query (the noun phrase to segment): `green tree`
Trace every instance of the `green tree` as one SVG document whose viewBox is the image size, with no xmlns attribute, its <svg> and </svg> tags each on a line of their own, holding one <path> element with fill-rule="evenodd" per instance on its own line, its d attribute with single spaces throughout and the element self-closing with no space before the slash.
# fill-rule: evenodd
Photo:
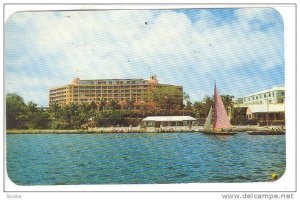
<svg viewBox="0 0 300 200">
<path fill-rule="evenodd" d="M 125 120 L 123 115 L 122 112 L 113 110 L 114 111 L 110 112 L 108 119 L 111 126 L 112 125 L 114 126 L 119 125 L 124 125 Z"/>
<path fill-rule="evenodd" d="M 180 108 L 183 110 L 183 114 L 185 115 L 190 114 L 190 113 L 192 110 L 192 104 L 190 100 L 190 97 L 187 93 L 183 92 L 183 100 L 181 106 L 180 104 Z"/>
<path fill-rule="evenodd" d="M 98 102 L 99 107 L 98 111 L 100 111 L 101 109 L 102 113 L 106 105 L 106 100 L 102 98 L 100 99 L 99 100 L 99 104 Z"/>
<path fill-rule="evenodd" d="M 129 111 L 134 110 L 135 101 L 133 99 L 129 99 L 131 100 L 128 100 L 128 109 Z"/>
<path fill-rule="evenodd" d="M 26 123 L 27 118 L 26 113 L 27 115 L 27 107 L 22 97 L 15 93 L 8 93 L 6 96 L 6 126 L 8 129 L 13 128 L 24 128 Z"/>
<path fill-rule="evenodd" d="M 58 112 L 61 110 L 61 107 L 59 103 L 55 102 L 51 104 L 50 107 L 50 111 L 53 112 L 54 112 L 54 118 L 58 118 L 57 117 Z"/>
<path fill-rule="evenodd" d="M 31 101 L 30 100 L 27 104 L 27 114 L 26 112 L 27 118 L 27 127 L 30 128 L 39 128 L 39 124 L 38 123 L 40 115 L 39 117 L 39 111 L 37 107 L 37 104 Z"/>
<path fill-rule="evenodd" d="M 71 104 L 63 106 L 60 112 L 60 115 L 56 122 L 54 127 L 58 127 L 62 129 L 67 129 L 76 127 L 80 126 L 79 110 L 79 106 L 75 103 L 71 103 Z"/>
<path fill-rule="evenodd" d="M 35 112 L 29 111 L 27 115 L 28 116 L 27 121 L 27 128 L 40 129 L 44 128 L 48 128 L 50 120 L 50 116 L 48 112 L 43 110 L 38 109 L 34 111 Z"/>
<path fill-rule="evenodd" d="M 90 104 L 90 108 L 95 111 L 97 110 L 97 105 L 93 100 Z"/>
<path fill-rule="evenodd" d="M 112 110 L 116 110 L 120 108 L 119 103 L 117 100 L 113 99 L 110 101 L 110 107 Z"/>
<path fill-rule="evenodd" d="M 84 103 L 79 106 L 79 116 L 78 114 L 80 121 L 81 125 L 87 123 L 90 118 L 94 116 L 95 116 L 95 112 L 90 104 Z"/>
<path fill-rule="evenodd" d="M 183 92 L 183 100 L 187 102 L 190 102 L 190 96 L 185 92 Z"/>
<path fill-rule="evenodd" d="M 230 95 L 221 95 L 221 98 L 223 102 L 225 108 L 228 114 L 230 109 L 231 110 L 232 110 L 234 106 L 234 100 L 233 102 L 234 96 Z"/>
<path fill-rule="evenodd" d="M 36 107 L 39 106 L 35 103 L 31 101 L 29 101 L 27 105 L 28 109 L 29 112 L 33 114 L 37 113 L 38 112 L 38 108 Z"/>
<path fill-rule="evenodd" d="M 37 119 L 37 128 L 48 128 L 49 126 L 50 120 L 50 116 L 48 112 L 46 111 L 39 111 Z"/>
<path fill-rule="evenodd" d="M 197 119 L 198 118 L 206 118 L 208 113 L 206 113 L 206 107 L 205 103 L 201 102 L 194 102 L 193 107 L 194 113 Z"/>
<path fill-rule="evenodd" d="M 214 99 L 213 96 L 206 96 L 204 97 L 202 102 L 204 103 L 203 107 L 203 111 L 205 115 L 206 116 L 207 116 L 211 107 L 213 107 L 214 103 Z"/>
<path fill-rule="evenodd" d="M 22 97 L 17 94 L 14 93 L 10 93 L 6 95 L 6 114 L 7 128 L 48 128 L 48 125 L 50 121 L 49 117 L 49 113 L 45 110 L 39 109 L 37 104 L 31 101 L 29 101 L 26 105 Z"/>
<path fill-rule="evenodd" d="M 189 101 L 187 101 L 185 106 L 184 109 L 184 114 L 187 115 L 191 115 L 195 116 L 193 108 L 193 104 Z"/>
<path fill-rule="evenodd" d="M 169 116 L 171 113 L 171 111 L 177 109 L 181 107 L 182 105 L 183 98 L 182 93 L 177 87 L 170 86 L 168 87 L 162 87 L 160 88 L 158 87 L 153 90 L 151 94 L 151 98 L 156 104 L 159 108 L 164 109 L 168 112 Z"/>
</svg>

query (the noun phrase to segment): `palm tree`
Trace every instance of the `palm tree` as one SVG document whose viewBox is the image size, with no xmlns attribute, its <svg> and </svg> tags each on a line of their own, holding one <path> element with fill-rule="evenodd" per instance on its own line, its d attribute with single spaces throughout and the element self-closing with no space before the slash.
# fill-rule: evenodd
<svg viewBox="0 0 300 200">
<path fill-rule="evenodd" d="M 93 100 L 90 104 L 91 111 L 92 110 L 96 110 L 97 109 L 97 105 Z"/>
<path fill-rule="evenodd" d="M 119 108 L 119 102 L 117 100 L 113 99 L 110 101 L 110 106 L 112 110 L 115 110 Z"/>
<path fill-rule="evenodd" d="M 100 100 L 99 98 L 98 110 L 99 112 L 100 108 L 103 113 L 104 108 L 106 105 L 106 100 L 102 98 Z"/>
<path fill-rule="evenodd" d="M 131 120 L 131 109 L 133 108 L 134 110 L 135 101 L 132 99 L 131 98 L 128 102 L 128 106 L 127 109 L 129 113 L 129 117 Z"/>
<path fill-rule="evenodd" d="M 206 118 L 208 113 L 206 113 L 206 105 L 202 102 L 194 102 L 193 107 L 194 113 L 197 119 L 198 118 Z"/>
<path fill-rule="evenodd" d="M 38 111 L 37 104 L 31 101 L 29 101 L 27 106 L 29 111 L 33 114 L 37 112 Z"/>
<path fill-rule="evenodd" d="M 205 116 L 207 116 L 211 107 L 213 107 L 214 101 L 214 97 L 212 96 L 213 97 L 207 96 L 206 95 L 203 99 L 204 106 L 204 110 Z"/>
<path fill-rule="evenodd" d="M 228 95 L 221 95 L 222 100 L 224 104 L 225 108 L 228 114 L 229 110 L 232 110 L 234 106 L 234 102 L 233 100 L 234 96 Z"/>
<path fill-rule="evenodd" d="M 55 103 L 52 103 L 50 107 L 51 111 L 55 112 L 54 113 L 54 118 L 57 118 L 57 114 L 58 112 L 61 108 L 60 104 L 57 103 L 57 102 L 53 102 Z"/>
<path fill-rule="evenodd" d="M 132 99 L 131 98 L 128 102 L 128 110 L 130 110 L 134 109 L 135 101 Z"/>
<path fill-rule="evenodd" d="M 75 103 L 71 103 L 70 107 L 69 108 L 69 109 L 71 116 L 76 115 L 78 114 L 79 106 Z"/>
</svg>

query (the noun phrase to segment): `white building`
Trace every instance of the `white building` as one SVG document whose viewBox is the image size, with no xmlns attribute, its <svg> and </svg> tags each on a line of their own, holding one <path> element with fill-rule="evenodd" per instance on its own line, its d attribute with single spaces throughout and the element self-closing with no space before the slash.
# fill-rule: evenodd
<svg viewBox="0 0 300 200">
<path fill-rule="evenodd" d="M 282 102 L 281 104 L 264 104 L 248 105 L 247 112 L 246 110 L 246 115 L 247 119 L 256 119 L 260 121 L 267 121 L 280 120 L 284 120 L 285 118 L 285 106 Z"/>
<path fill-rule="evenodd" d="M 150 116 L 145 118 L 141 121 L 143 122 L 143 126 L 148 127 L 153 127 L 157 128 L 169 126 L 190 126 L 195 125 L 196 121 L 196 119 L 192 117 L 188 116 Z"/>
<path fill-rule="evenodd" d="M 242 103 L 247 105 L 258 104 L 271 104 L 284 103 L 285 97 L 285 88 L 283 87 L 273 87 L 270 89 L 262 91 L 243 97 L 242 102 Z"/>
</svg>

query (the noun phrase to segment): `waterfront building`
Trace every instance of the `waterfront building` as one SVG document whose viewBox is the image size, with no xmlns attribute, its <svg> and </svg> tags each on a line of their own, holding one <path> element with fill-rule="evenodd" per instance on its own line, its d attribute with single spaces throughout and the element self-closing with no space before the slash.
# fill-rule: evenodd
<svg viewBox="0 0 300 200">
<path fill-rule="evenodd" d="M 285 118 L 285 88 L 276 86 L 270 89 L 258 92 L 236 99 L 234 109 L 234 114 L 233 118 L 236 120 L 246 119 L 251 120 L 257 120 L 260 124 L 271 123 L 276 121 L 284 124 Z"/>
<path fill-rule="evenodd" d="M 192 127 L 190 126 L 195 125 L 197 120 L 195 118 L 188 116 L 148 116 L 142 120 L 142 126 L 147 127 L 152 127 L 157 128 L 171 126 L 187 126 Z"/>
<path fill-rule="evenodd" d="M 55 87 L 50 89 L 49 94 L 49 106 L 56 102 L 61 105 L 65 105 L 73 103 L 78 103 L 76 104 L 85 103 L 98 102 L 102 100 L 109 102 L 112 100 L 119 102 L 133 101 L 137 103 L 149 98 L 149 96 L 152 90 L 157 87 L 176 87 L 183 94 L 183 87 L 174 85 L 158 83 L 156 76 L 150 76 L 149 80 L 139 79 L 107 79 L 85 80 L 81 80 L 80 78 L 76 78 L 69 84 L 62 86 Z"/>
<path fill-rule="evenodd" d="M 256 119 L 261 122 L 268 121 L 274 121 L 278 120 L 283 121 L 285 118 L 285 108 L 283 103 L 279 103 L 281 104 L 263 104 L 249 105 L 247 109 L 246 114 L 247 119 Z"/>
<path fill-rule="evenodd" d="M 270 89 L 262 91 L 252 94 L 246 96 L 242 98 L 242 104 L 247 104 L 249 105 L 254 104 L 258 104 L 277 103 L 284 103 L 285 97 L 285 89 L 284 87 L 280 87 L 276 86 L 278 87 L 273 87 Z"/>
</svg>

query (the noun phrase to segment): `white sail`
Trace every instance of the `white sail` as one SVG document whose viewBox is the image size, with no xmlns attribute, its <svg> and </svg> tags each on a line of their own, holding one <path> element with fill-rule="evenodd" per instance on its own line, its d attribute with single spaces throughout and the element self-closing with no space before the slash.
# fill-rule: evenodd
<svg viewBox="0 0 300 200">
<path fill-rule="evenodd" d="M 206 121 L 204 125 L 204 129 L 207 130 L 212 128 L 213 127 L 212 122 L 212 107 L 211 107 L 208 115 L 206 119 Z"/>
</svg>

